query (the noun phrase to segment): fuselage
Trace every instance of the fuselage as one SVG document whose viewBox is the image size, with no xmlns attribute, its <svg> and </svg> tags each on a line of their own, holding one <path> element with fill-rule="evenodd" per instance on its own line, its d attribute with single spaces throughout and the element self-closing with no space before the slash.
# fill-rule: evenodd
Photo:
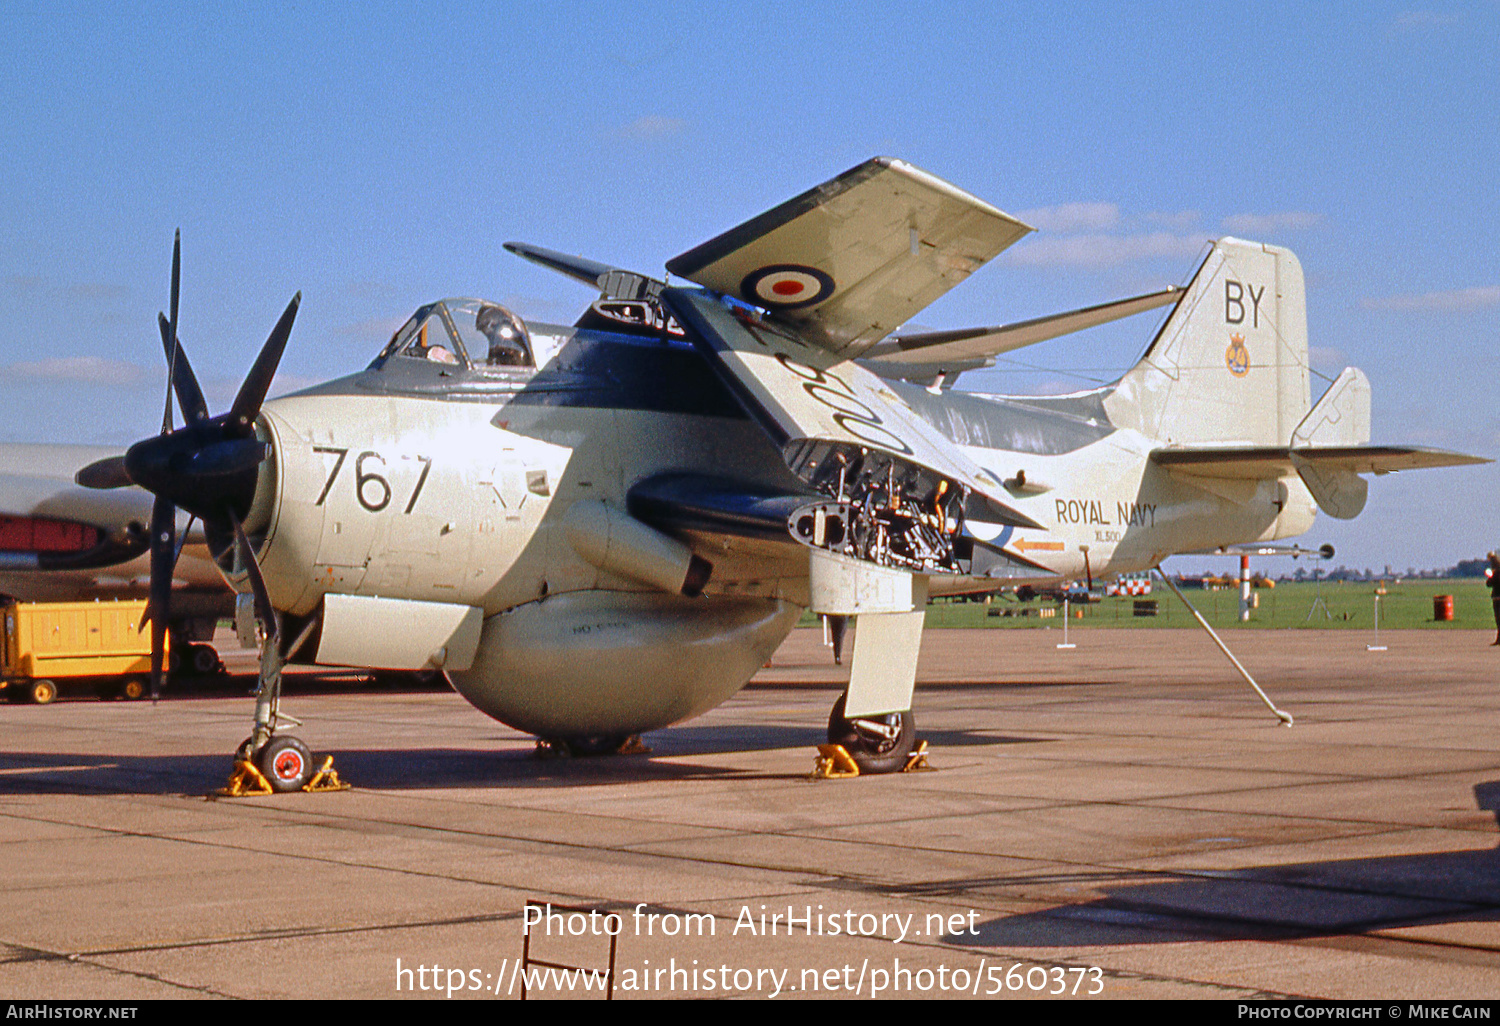
<svg viewBox="0 0 1500 1026">
<path fill-rule="evenodd" d="M 328 593 L 458 604 L 482 609 L 486 627 L 474 665 L 453 676 L 470 701 L 501 720 L 544 735 L 621 734 L 651 729 L 703 711 L 739 689 L 782 639 L 808 601 L 806 550 L 796 544 L 704 536 L 687 539 L 714 567 L 699 598 L 668 594 L 582 554 L 568 535 L 568 511 L 577 503 L 600 502 L 622 509 L 632 484 L 665 471 L 720 476 L 763 491 L 803 489 L 776 448 L 688 342 L 533 325 L 539 368 L 495 371 L 394 357 L 358 374 L 266 403 L 262 435 L 275 447 L 245 526 L 258 541 L 265 580 L 278 609 L 310 616 Z M 1147 569 L 1168 553 L 1300 533 L 1310 524 L 1311 505 L 1294 481 L 1251 484 L 1249 493 L 1224 496 L 1176 480 L 1146 459 L 1155 441 L 1111 425 L 1100 393 L 1058 398 L 989 397 L 897 385 L 897 394 L 982 467 L 1013 483 L 1009 502 L 1044 529 L 972 526 L 976 535 L 1020 560 L 975 560 L 972 575 L 934 575 L 930 593 L 949 594 Z"/>
<path fill-rule="evenodd" d="M 563 515 L 578 500 L 621 504 L 633 483 L 665 471 L 718 475 L 764 489 L 799 489 L 778 452 L 688 344 L 537 325 L 554 356 L 541 370 L 500 378 L 414 361 L 372 370 L 266 403 L 264 427 L 276 453 L 246 528 L 264 535 L 262 561 L 279 607 L 296 614 L 310 613 L 326 591 L 476 604 L 490 615 L 551 595 L 580 590 L 638 590 L 577 557 L 559 531 Z M 1063 397 L 984 396 L 895 384 L 893 390 L 977 464 L 1010 483 L 1009 503 L 1045 528 L 1003 530 L 1004 545 L 1038 564 L 1030 579 L 1066 579 L 1146 570 L 1171 553 L 1290 536 L 1308 530 L 1315 507 L 1297 479 L 1217 484 L 1218 493 L 1176 478 L 1147 459 L 1159 441 L 1111 425 L 1099 392 Z M 788 547 L 768 574 L 764 546 L 722 550 L 706 592 L 799 599 L 797 549 Z M 994 587 L 997 578 L 957 576 L 932 582 L 938 593 Z"/>
</svg>

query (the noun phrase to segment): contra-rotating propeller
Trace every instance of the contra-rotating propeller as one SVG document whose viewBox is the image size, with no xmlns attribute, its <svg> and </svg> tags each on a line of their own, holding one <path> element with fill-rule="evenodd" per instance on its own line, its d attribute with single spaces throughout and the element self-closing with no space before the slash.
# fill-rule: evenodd
<svg viewBox="0 0 1500 1026">
<path fill-rule="evenodd" d="M 174 241 L 169 316 L 159 314 L 159 327 L 168 367 L 168 384 L 161 433 L 133 444 L 123 456 L 103 459 L 81 469 L 74 479 L 82 486 L 101 490 L 135 484 L 154 495 L 150 541 L 150 594 L 142 624 L 152 622 L 152 696 L 159 697 L 169 616 L 172 575 L 182 548 L 176 538 L 176 513 L 179 508 L 203 522 L 211 541 L 238 542 L 253 564 L 254 556 L 241 524 L 253 500 L 259 467 L 269 453 L 269 446 L 255 437 L 254 425 L 286 345 L 300 301 L 300 291 L 292 299 L 265 343 L 228 412 L 210 418 L 204 396 L 177 335 L 180 276 L 180 230 Z M 250 574 L 259 611 L 272 608 L 258 566 Z M 185 422 L 182 428 L 173 427 L 172 398 L 174 391 Z M 267 631 L 275 631 L 274 621 L 266 623 Z"/>
</svg>

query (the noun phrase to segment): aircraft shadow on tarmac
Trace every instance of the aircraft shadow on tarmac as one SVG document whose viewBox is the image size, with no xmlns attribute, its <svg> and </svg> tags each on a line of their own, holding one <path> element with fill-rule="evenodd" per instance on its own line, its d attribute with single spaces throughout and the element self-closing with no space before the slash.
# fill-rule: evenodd
<svg viewBox="0 0 1500 1026">
<path fill-rule="evenodd" d="M 687 756 L 791 748 L 806 748 L 811 759 L 815 746 L 827 742 L 824 726 L 770 725 L 744 725 L 682 726 L 648 735 L 646 741 L 658 756 Z M 1041 743 L 1044 739 L 1006 736 L 978 731 L 954 730 L 928 730 L 917 723 L 916 736 L 936 749 L 1027 743 Z"/>
<path fill-rule="evenodd" d="M 283 695 L 333 695 L 372 691 L 384 693 L 408 692 L 415 693 L 447 693 L 452 689 L 441 676 L 428 677 L 409 672 L 359 671 L 310 671 L 299 666 L 291 668 L 283 677 Z M 257 682 L 257 675 L 240 673 L 187 679 L 171 687 L 163 698 L 243 698 L 252 692 Z"/>
<path fill-rule="evenodd" d="M 338 750 L 335 767 L 343 779 L 365 790 L 582 786 L 640 781 L 714 777 L 755 777 L 754 773 L 727 768 L 680 765 L 652 760 L 649 756 L 596 757 L 567 759 L 537 759 L 530 750 L 425 749 Z M 152 756 L 89 753 L 17 752 L 0 754 L 0 795 L 70 794 L 107 794 L 206 795 L 225 784 L 233 763 L 228 753 Z M 326 753 L 314 747 L 315 762 Z"/>
<path fill-rule="evenodd" d="M 1107 898 L 997 919 L 978 925 L 979 936 L 957 935 L 946 939 L 952 943 L 1003 948 L 1158 944 L 1213 940 L 1279 940 L 1356 934 L 1416 925 L 1500 921 L 1500 848 L 1478 850 L 1255 867 L 1236 870 L 1187 874 L 1117 873 L 1017 879 L 1010 883 L 1105 888 Z M 1475 786 L 1477 807 L 1500 814 L 1500 781 Z M 996 881 L 948 881 L 929 887 L 935 893 L 945 888 L 961 893 Z"/>
<path fill-rule="evenodd" d="M 652 754 L 539 760 L 531 749 L 514 747 L 515 738 L 498 739 L 511 744 L 504 748 L 337 749 L 335 766 L 342 778 L 361 788 L 390 790 L 475 787 L 490 788 L 564 786 L 698 778 L 785 779 L 806 776 L 825 731 L 813 726 L 747 724 L 679 727 L 645 736 Z M 28 794 L 206 794 L 224 784 L 232 764 L 228 753 L 150 756 L 33 751 L 0 753 L 0 796 Z M 685 765 L 669 761 L 676 758 L 803 748 L 807 763 L 789 763 L 786 773 L 767 773 L 746 767 Z M 959 731 L 919 732 L 919 736 L 942 748 L 1032 741 Z M 315 759 L 321 760 L 324 751 L 314 746 Z"/>
</svg>

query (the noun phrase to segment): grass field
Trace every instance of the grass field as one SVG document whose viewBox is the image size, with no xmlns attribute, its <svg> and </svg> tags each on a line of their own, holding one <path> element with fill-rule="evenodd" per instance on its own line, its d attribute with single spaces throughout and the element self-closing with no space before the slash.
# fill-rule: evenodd
<svg viewBox="0 0 1500 1026">
<path fill-rule="evenodd" d="M 1255 589 L 1258 604 L 1245 624 L 1238 621 L 1238 588 L 1215 590 L 1183 589 L 1187 598 L 1215 628 L 1340 629 L 1373 631 L 1376 584 L 1369 582 L 1279 582 L 1275 588 Z M 1489 590 L 1481 579 L 1415 580 L 1387 583 L 1380 604 L 1380 629 L 1482 629 L 1495 627 Z M 1061 628 L 1061 609 L 1050 601 L 1019 602 L 1010 594 L 992 597 L 987 603 L 940 600 L 929 605 L 925 624 L 931 628 Z M 1147 598 L 1156 600 L 1156 617 L 1133 616 L 1135 598 L 1110 598 L 1082 607 L 1070 606 L 1074 627 L 1149 628 L 1194 626 L 1194 620 L 1171 591 L 1153 578 L 1153 590 Z M 1434 596 L 1450 595 L 1453 599 L 1454 620 L 1434 620 Z M 810 614 L 803 618 L 805 626 L 817 623 Z"/>
</svg>

